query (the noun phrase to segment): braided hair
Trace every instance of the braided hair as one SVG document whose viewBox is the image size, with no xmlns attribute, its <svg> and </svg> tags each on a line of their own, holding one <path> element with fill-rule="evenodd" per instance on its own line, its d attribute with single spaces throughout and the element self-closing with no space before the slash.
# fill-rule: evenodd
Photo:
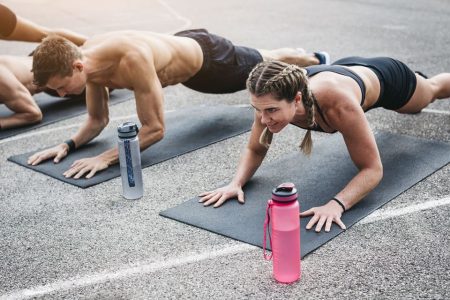
<svg viewBox="0 0 450 300">
<path fill-rule="evenodd" d="M 257 97 L 270 94 L 278 100 L 285 100 L 290 103 L 293 102 L 298 92 L 302 93 L 302 101 L 306 111 L 308 129 L 300 145 L 300 149 L 306 154 L 310 154 L 312 149 L 311 129 L 315 126 L 315 100 L 314 96 L 308 87 L 308 80 L 303 69 L 295 65 L 288 64 L 278 61 L 266 61 L 260 63 L 251 71 L 247 80 L 247 88 L 251 93 Z M 270 145 L 273 135 L 266 127 L 261 134 L 259 142 L 263 145 L 268 148 Z"/>
</svg>

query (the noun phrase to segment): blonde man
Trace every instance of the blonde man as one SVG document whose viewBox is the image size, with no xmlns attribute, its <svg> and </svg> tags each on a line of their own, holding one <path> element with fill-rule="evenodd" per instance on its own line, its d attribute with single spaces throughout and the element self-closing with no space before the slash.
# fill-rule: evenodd
<svg viewBox="0 0 450 300">
<path fill-rule="evenodd" d="M 38 85 L 54 89 L 62 96 L 68 93 L 80 93 L 86 86 L 86 96 L 88 117 L 77 133 L 66 142 L 35 154 L 29 158 L 28 163 L 34 165 L 51 158 L 56 164 L 72 150 L 88 142 L 97 136 L 108 123 L 108 94 L 106 88 L 126 88 L 134 91 L 138 117 L 142 125 L 139 136 L 141 150 L 145 149 L 162 139 L 164 135 L 163 87 L 180 83 L 197 91 L 209 93 L 229 93 L 245 89 L 245 83 L 249 73 L 255 65 L 264 60 L 279 60 L 302 66 L 325 63 L 327 59 L 325 53 L 306 54 L 295 49 L 285 48 L 274 50 L 259 50 L 233 45 L 229 40 L 210 33 L 203 29 L 185 31 L 172 35 L 147 32 L 129 31 L 113 32 L 93 37 L 86 42 L 80 51 L 75 45 L 64 39 L 57 37 L 49 37 L 36 49 L 33 59 L 33 69 L 35 81 Z M 67 177 L 79 178 L 85 175 L 89 179 L 97 172 L 118 162 L 118 149 L 114 148 L 95 156 L 75 161 L 70 169 L 63 174 Z"/>
</svg>

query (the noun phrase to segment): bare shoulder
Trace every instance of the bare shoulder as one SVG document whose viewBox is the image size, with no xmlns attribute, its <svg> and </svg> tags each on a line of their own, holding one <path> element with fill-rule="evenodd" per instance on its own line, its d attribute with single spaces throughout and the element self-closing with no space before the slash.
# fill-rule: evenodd
<svg viewBox="0 0 450 300">
<path fill-rule="evenodd" d="M 325 111 L 343 108 L 348 107 L 353 107 L 355 103 L 357 107 L 359 102 L 355 97 L 350 87 L 338 77 L 334 76 L 324 76 L 317 81 L 313 81 L 310 83 L 310 87 L 321 108 Z"/>
<path fill-rule="evenodd" d="M 21 84 L 10 69 L 6 66 L 0 63 L 0 95 L 8 94 L 13 90 L 18 88 Z"/>
<path fill-rule="evenodd" d="M 321 109 L 332 127 L 340 132 L 342 130 L 347 126 L 344 124 L 351 123 L 360 118 L 364 118 L 364 113 L 359 103 L 359 99 L 350 86 L 347 86 L 345 82 L 333 76 L 329 76 L 311 85 L 313 93 Z"/>
</svg>

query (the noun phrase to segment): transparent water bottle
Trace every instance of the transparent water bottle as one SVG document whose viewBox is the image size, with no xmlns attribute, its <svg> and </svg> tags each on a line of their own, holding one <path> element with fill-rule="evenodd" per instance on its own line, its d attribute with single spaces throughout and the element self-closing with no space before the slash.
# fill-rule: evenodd
<svg viewBox="0 0 450 300">
<path fill-rule="evenodd" d="M 118 131 L 118 144 L 120 168 L 122 183 L 122 194 L 125 199 L 140 199 L 143 195 L 143 186 L 140 151 L 138 136 L 137 135 L 139 130 L 136 124 L 132 122 L 126 122 L 119 125 L 117 129 Z"/>
<path fill-rule="evenodd" d="M 273 259 L 273 276 L 278 282 L 285 283 L 291 283 L 297 281 L 301 276 L 300 236 L 300 222 L 299 215 L 300 207 L 297 198 L 297 191 L 293 183 L 284 183 L 272 190 L 272 199 L 268 200 L 266 216 L 266 220 L 264 224 L 264 239 L 263 243 L 264 249 L 264 257 L 268 260 Z M 271 229 L 270 243 L 272 251 L 271 255 L 267 256 L 265 252 L 267 226 L 270 225 Z"/>
</svg>

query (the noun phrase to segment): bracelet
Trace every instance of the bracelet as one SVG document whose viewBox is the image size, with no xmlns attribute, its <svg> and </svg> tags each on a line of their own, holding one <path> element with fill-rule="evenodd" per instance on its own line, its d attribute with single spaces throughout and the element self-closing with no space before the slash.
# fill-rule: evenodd
<svg viewBox="0 0 450 300">
<path fill-rule="evenodd" d="M 69 149 L 68 148 L 68 153 L 69 153 L 76 149 L 76 147 L 75 142 L 71 139 L 67 140 L 63 142 L 68 145 Z"/>
<path fill-rule="evenodd" d="M 342 208 L 344 213 L 346 210 L 346 209 L 342 201 L 338 199 L 335 197 L 332 198 L 332 200 L 336 201 Z"/>
</svg>

